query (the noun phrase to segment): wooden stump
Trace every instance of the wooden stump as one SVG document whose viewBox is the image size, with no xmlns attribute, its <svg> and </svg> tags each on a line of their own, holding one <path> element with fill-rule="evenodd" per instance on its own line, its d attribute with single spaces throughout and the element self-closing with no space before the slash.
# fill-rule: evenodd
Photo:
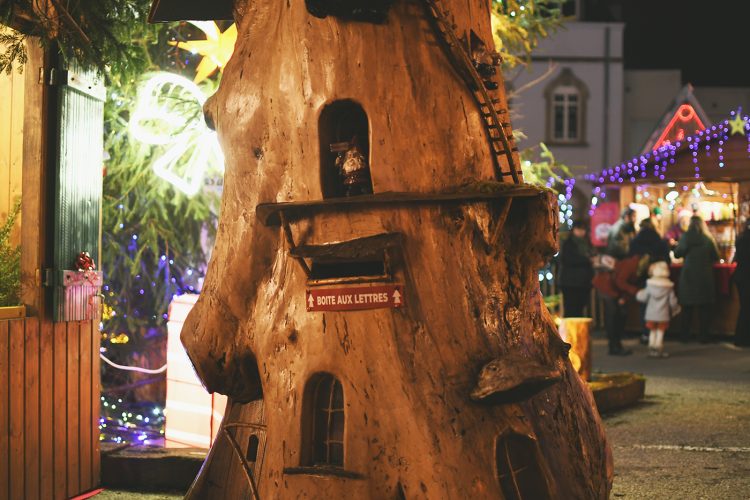
<svg viewBox="0 0 750 500">
<path fill-rule="evenodd" d="M 189 496 L 193 498 L 430 498 L 607 498 L 612 478 L 611 456 L 593 399 L 568 361 L 567 351 L 543 303 L 536 273 L 557 250 L 558 218 L 554 196 L 541 189 L 524 198 L 446 196 L 464 189 L 483 191 L 500 182 L 511 182 L 509 158 L 518 161 L 516 151 L 498 152 L 497 129 L 510 134 L 502 77 L 497 71 L 492 106 L 504 122 L 488 130 L 488 107 L 479 105 L 476 85 L 456 68 L 455 53 L 492 40 L 487 0 L 394 1 L 381 24 L 360 22 L 362 11 L 345 19 L 329 13 L 317 2 L 314 16 L 304 0 L 237 2 L 238 43 L 217 93 L 205 105 L 209 120 L 216 125 L 227 161 L 219 230 L 202 295 L 185 323 L 181 338 L 206 388 L 231 397 L 221 432 Z M 345 295 L 348 286 L 401 291 L 376 308 L 341 310 L 334 301 L 319 311 L 314 298 L 322 292 Z M 368 164 L 368 176 L 337 178 L 341 143 L 355 143 Z M 336 182 L 365 181 L 372 182 L 360 190 L 374 203 L 323 202 L 352 191 Z M 279 202 L 305 202 L 287 215 Z M 516 365 L 533 367 L 534 377 L 513 370 Z M 390 192 L 401 194 L 390 203 L 381 203 Z M 437 9 L 448 24 L 435 26 Z M 454 30 L 456 44 L 443 30 Z M 352 2 L 367 11 L 368 2 Z"/>
<path fill-rule="evenodd" d="M 592 354 L 590 330 L 592 322 L 592 318 L 563 318 L 563 325 L 560 330 L 563 340 L 571 344 L 569 355 L 572 364 L 583 380 L 587 381 L 591 379 L 592 359 Z"/>
</svg>

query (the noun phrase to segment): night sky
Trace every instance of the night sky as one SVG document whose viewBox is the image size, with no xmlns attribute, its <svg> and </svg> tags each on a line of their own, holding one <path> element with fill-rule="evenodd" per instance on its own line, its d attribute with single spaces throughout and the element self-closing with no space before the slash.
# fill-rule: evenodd
<svg viewBox="0 0 750 500">
<path fill-rule="evenodd" d="M 750 27 L 750 0 L 721 0 L 707 1 L 685 0 L 621 0 L 613 3 L 622 5 L 622 15 L 626 23 L 625 38 L 625 66 L 630 69 L 682 69 L 683 83 L 691 83 L 697 86 L 750 86 L 750 59 L 748 55 Z"/>
</svg>

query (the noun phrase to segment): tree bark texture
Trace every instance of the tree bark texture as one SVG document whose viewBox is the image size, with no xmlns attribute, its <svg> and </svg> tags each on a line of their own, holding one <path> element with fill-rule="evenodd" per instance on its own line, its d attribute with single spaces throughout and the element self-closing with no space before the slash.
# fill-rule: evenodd
<svg viewBox="0 0 750 500">
<path fill-rule="evenodd" d="M 590 393 L 569 363 L 565 347 L 541 300 L 536 271 L 557 251 L 557 214 L 553 195 L 542 191 L 534 197 L 515 199 L 508 213 L 499 202 L 437 203 L 432 205 L 359 207 L 316 212 L 289 220 L 290 240 L 279 226 L 264 226 L 255 215 L 259 203 L 323 199 L 318 118 L 325 106 L 339 99 L 359 102 L 369 120 L 369 161 L 373 192 L 440 193 L 468 183 L 494 179 L 492 159 L 478 105 L 442 50 L 421 1 L 395 1 L 383 25 L 310 16 L 303 0 L 282 2 L 250 1 L 236 8 L 240 36 L 217 93 L 206 103 L 206 112 L 217 127 L 226 158 L 225 184 L 217 240 L 201 297 L 184 325 L 181 338 L 206 388 L 230 396 L 223 429 L 190 493 L 191 498 L 326 498 L 519 498 L 607 498 L 612 478 L 612 458 Z M 386 233 L 401 233 L 401 246 L 388 252 L 394 282 L 404 284 L 404 308 L 341 312 L 307 312 L 306 303 L 307 276 L 299 261 L 289 256 L 293 245 L 325 245 Z M 319 373 L 330 373 L 341 382 L 345 401 L 344 458 L 340 466 L 324 468 L 306 458 L 305 387 Z M 442 0 L 458 35 L 491 41 L 489 3 L 485 0 Z M 534 474 L 536 486 L 510 479 L 497 461 L 515 454 L 509 470 L 526 468 Z M 524 384 L 524 367 L 531 366 L 544 385 Z M 260 439 L 256 457 L 250 452 L 253 433 Z M 471 396 L 491 392 L 509 397 L 480 399 Z M 499 221 L 506 221 L 497 239 L 492 237 Z M 498 367 L 504 376 L 492 381 Z M 520 440 L 525 450 L 511 449 Z M 495 92 L 504 107 L 505 95 Z"/>
</svg>

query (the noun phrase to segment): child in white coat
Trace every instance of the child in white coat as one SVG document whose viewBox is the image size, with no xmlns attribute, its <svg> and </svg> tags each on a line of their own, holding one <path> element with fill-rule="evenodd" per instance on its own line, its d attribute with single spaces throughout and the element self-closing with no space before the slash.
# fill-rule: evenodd
<svg viewBox="0 0 750 500">
<path fill-rule="evenodd" d="M 677 297 L 674 291 L 674 285 L 669 278 L 670 274 L 667 262 L 656 262 L 650 266 L 649 271 L 650 278 L 646 281 L 646 287 L 636 293 L 636 299 L 640 302 L 646 303 L 646 310 L 645 315 L 646 327 L 650 330 L 649 339 L 649 356 L 660 358 L 669 356 L 663 349 L 663 342 L 664 334 L 669 325 L 669 320 L 680 312 L 680 308 Z"/>
</svg>

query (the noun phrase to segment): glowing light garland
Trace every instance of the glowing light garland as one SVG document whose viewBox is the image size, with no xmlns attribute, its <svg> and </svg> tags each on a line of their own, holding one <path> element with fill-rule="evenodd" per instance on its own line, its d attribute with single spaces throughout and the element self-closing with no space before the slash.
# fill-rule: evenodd
<svg viewBox="0 0 750 500">
<path fill-rule="evenodd" d="M 100 441 L 116 443 L 139 443 L 145 445 L 163 443 L 164 436 L 165 410 L 152 403 L 136 403 L 120 398 L 114 398 L 104 395 L 100 397 L 101 409 L 99 421 Z"/>
<path fill-rule="evenodd" d="M 675 165 L 675 157 L 677 153 L 687 147 L 694 165 L 694 176 L 697 181 L 702 178 L 698 156 L 701 152 L 707 157 L 711 157 L 712 148 L 715 148 L 717 165 L 720 169 L 725 168 L 724 147 L 731 135 L 744 134 L 748 142 L 747 152 L 750 153 L 750 120 L 749 116 L 743 116 L 741 108 L 730 113 L 732 117 L 687 137 L 684 141 L 678 141 L 673 144 L 666 143 L 653 151 L 634 158 L 617 166 L 604 170 L 597 174 L 587 174 L 585 179 L 595 184 L 589 212 L 591 215 L 601 198 L 606 198 L 606 193 L 603 184 L 623 184 L 626 180 L 631 183 L 651 179 L 658 182 L 665 181 L 668 165 Z M 688 188 L 683 185 L 683 191 Z"/>
<path fill-rule="evenodd" d="M 152 167 L 156 175 L 170 183 L 188 196 L 194 196 L 201 188 L 206 173 L 210 168 L 223 173 L 224 167 L 224 158 L 216 134 L 207 127 L 203 118 L 202 107 L 207 97 L 198 86 L 187 78 L 167 72 L 159 72 L 151 75 L 141 88 L 138 95 L 137 103 L 130 120 L 130 133 L 137 139 L 147 144 L 166 148 L 165 152 L 154 161 Z"/>
</svg>

